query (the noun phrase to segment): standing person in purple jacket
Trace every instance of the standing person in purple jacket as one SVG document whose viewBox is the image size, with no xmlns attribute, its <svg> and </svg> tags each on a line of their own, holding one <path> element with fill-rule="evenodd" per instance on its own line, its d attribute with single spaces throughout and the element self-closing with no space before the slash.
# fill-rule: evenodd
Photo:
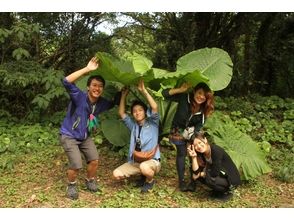
<svg viewBox="0 0 294 220">
<path fill-rule="evenodd" d="M 103 92 L 105 84 L 105 80 L 100 75 L 94 75 L 89 77 L 87 83 L 87 91 L 85 92 L 81 91 L 74 83 L 79 78 L 86 75 L 91 71 L 96 70 L 99 66 L 97 58 L 93 57 L 89 62 L 86 67 L 72 73 L 63 79 L 63 84 L 69 94 L 71 100 L 68 108 L 67 113 L 60 130 L 60 141 L 69 160 L 69 167 L 67 171 L 68 184 L 67 191 L 67 196 L 71 199 L 78 199 L 78 193 L 76 180 L 79 171 L 82 167 L 82 157 L 81 152 L 84 156 L 87 163 L 87 169 L 86 186 L 89 191 L 94 192 L 99 191 L 96 179 L 96 173 L 98 166 L 98 153 L 95 145 L 93 141 L 90 137 L 90 133 L 96 129 L 98 124 L 98 114 L 107 110 L 114 106 L 114 102 L 107 100 L 101 96 Z"/>
</svg>

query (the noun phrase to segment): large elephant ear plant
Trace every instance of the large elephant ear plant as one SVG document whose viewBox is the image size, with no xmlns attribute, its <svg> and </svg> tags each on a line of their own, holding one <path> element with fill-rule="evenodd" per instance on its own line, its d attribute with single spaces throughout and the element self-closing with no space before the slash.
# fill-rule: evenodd
<svg viewBox="0 0 294 220">
<path fill-rule="evenodd" d="M 178 59 L 177 64 L 177 71 L 186 73 L 182 79 L 188 82 L 191 82 L 193 86 L 197 85 L 199 82 L 203 81 L 207 83 L 213 91 L 221 90 L 227 87 L 231 80 L 232 76 L 232 70 L 233 64 L 230 57 L 227 52 L 221 49 L 217 48 L 206 48 L 193 51 L 185 55 Z"/>
<path fill-rule="evenodd" d="M 118 82 L 124 85 L 133 85 L 137 83 L 140 78 L 144 79 L 145 83 L 151 87 L 156 84 L 158 89 L 158 85 L 162 84 L 171 87 L 178 83 L 185 81 L 190 82 L 195 85 L 199 82 L 204 82 L 208 84 L 212 90 L 217 91 L 225 88 L 229 84 L 232 77 L 232 62 L 228 54 L 224 50 L 217 48 L 204 48 L 189 53 L 179 58 L 177 62 L 177 68 L 175 72 L 170 72 L 166 70 L 155 68 L 153 68 L 153 63 L 145 57 L 136 53 L 129 53 L 125 55 L 125 59 L 119 59 L 107 53 L 101 52 L 97 52 L 96 57 L 100 60 L 100 64 L 99 68 L 90 74 L 98 74 L 104 77 L 105 80 Z"/>
<path fill-rule="evenodd" d="M 271 169 L 266 162 L 266 154 L 250 136 L 242 132 L 237 128 L 235 127 L 233 122 L 228 115 L 226 115 L 216 110 L 211 117 L 209 117 L 204 126 L 206 130 L 212 138 L 213 142 L 224 148 L 231 157 L 238 168 L 241 174 L 242 179 L 246 180 L 255 179 L 256 177 L 271 171 Z"/>
</svg>

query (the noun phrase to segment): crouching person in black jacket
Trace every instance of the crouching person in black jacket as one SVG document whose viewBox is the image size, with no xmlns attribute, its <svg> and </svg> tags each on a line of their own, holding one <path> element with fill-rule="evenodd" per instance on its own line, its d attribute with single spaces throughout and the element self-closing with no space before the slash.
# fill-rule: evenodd
<svg viewBox="0 0 294 220">
<path fill-rule="evenodd" d="M 236 187 L 241 184 L 240 175 L 236 166 L 228 154 L 220 147 L 214 144 L 210 145 L 202 132 L 198 132 L 193 135 L 192 139 L 192 143 L 187 148 L 188 153 L 192 160 L 192 167 L 193 177 L 194 181 L 198 180 L 206 185 L 212 189 L 211 196 L 218 199 L 223 200 L 228 200 L 232 195 L 232 190 Z"/>
</svg>

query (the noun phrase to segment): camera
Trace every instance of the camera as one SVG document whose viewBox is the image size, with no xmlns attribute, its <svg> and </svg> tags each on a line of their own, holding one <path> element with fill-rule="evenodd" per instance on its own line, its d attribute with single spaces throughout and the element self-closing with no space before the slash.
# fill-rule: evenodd
<svg viewBox="0 0 294 220">
<path fill-rule="evenodd" d="M 141 151 L 141 142 L 140 138 L 137 138 L 136 140 L 135 147 L 136 152 L 137 151 Z"/>
</svg>

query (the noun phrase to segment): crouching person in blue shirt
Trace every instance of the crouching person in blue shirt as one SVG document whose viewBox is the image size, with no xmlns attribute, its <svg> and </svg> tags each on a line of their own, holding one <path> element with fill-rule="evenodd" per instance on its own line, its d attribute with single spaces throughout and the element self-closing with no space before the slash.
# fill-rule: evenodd
<svg viewBox="0 0 294 220">
<path fill-rule="evenodd" d="M 89 77 L 87 83 L 87 91 L 85 92 L 81 91 L 74 83 L 76 80 L 92 71 L 97 69 L 99 65 L 97 60 L 94 56 L 89 62 L 86 67 L 72 73 L 63 79 L 63 84 L 69 94 L 71 100 L 68 108 L 67 113 L 60 130 L 60 141 L 69 160 L 69 168 L 67 171 L 68 184 L 67 191 L 67 196 L 72 199 L 78 199 L 78 193 L 76 180 L 79 171 L 82 167 L 82 159 L 81 152 L 84 156 L 87 163 L 87 171 L 86 186 L 89 191 L 94 192 L 99 191 L 96 179 L 96 173 L 98 166 L 98 153 L 95 145 L 93 141 L 90 137 L 90 133 L 96 130 L 98 123 L 98 114 L 107 110 L 114 106 L 114 102 L 106 100 L 101 96 L 103 92 L 105 84 L 105 80 L 99 75 L 94 75 Z"/>
<path fill-rule="evenodd" d="M 154 175 L 158 173 L 161 167 L 160 160 L 160 152 L 158 142 L 159 117 L 157 104 L 146 89 L 142 80 L 138 84 L 138 89 L 146 98 L 151 108 L 151 112 L 144 103 L 138 100 L 134 101 L 131 107 L 131 112 L 133 119 L 125 113 L 126 98 L 128 94 L 128 89 L 123 89 L 122 91 L 119 109 L 119 114 L 127 128 L 131 131 L 130 142 L 128 157 L 128 161 L 114 170 L 113 175 L 116 180 L 120 180 L 135 175 L 141 175 L 141 178 L 136 185 L 141 187 L 141 192 L 144 193 L 152 189 L 154 184 Z M 149 158 L 140 157 L 140 154 L 149 154 Z"/>
</svg>

